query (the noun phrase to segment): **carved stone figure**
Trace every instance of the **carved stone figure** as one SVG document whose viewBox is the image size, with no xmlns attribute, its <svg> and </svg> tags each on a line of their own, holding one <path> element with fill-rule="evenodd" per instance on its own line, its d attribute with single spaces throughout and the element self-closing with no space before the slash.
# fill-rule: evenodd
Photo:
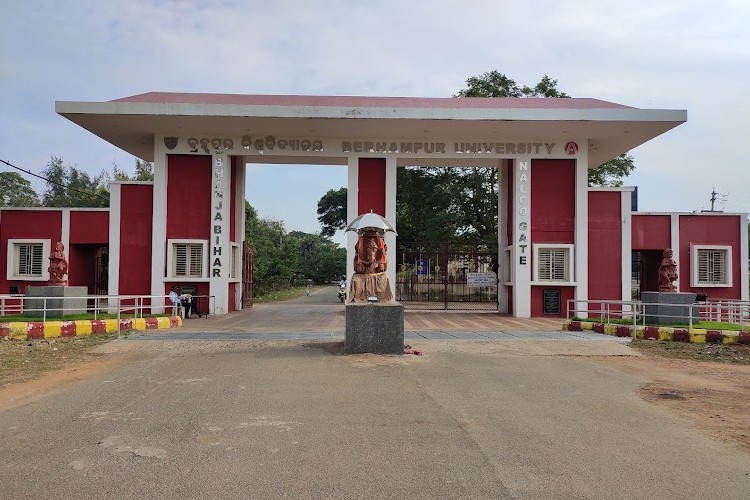
<svg viewBox="0 0 750 500">
<path fill-rule="evenodd" d="M 381 234 L 375 230 L 366 230 L 361 233 L 355 248 L 354 265 L 354 274 L 351 281 L 350 296 L 350 302 L 367 302 L 369 297 L 377 297 L 379 302 L 391 301 L 393 297 L 388 277 L 386 273 L 387 267 L 387 247 Z"/>
<path fill-rule="evenodd" d="M 50 278 L 49 283 L 50 285 L 67 286 L 67 280 L 65 276 L 68 272 L 68 264 L 64 252 L 64 247 L 63 243 L 58 241 L 55 245 L 55 247 L 49 258 L 50 263 L 48 269 Z"/>
<path fill-rule="evenodd" d="M 672 282 L 678 279 L 677 268 L 677 264 L 673 257 L 673 253 L 672 249 L 668 248 L 663 251 L 663 258 L 658 272 L 659 282 L 659 292 L 674 292 L 678 289 Z"/>
</svg>

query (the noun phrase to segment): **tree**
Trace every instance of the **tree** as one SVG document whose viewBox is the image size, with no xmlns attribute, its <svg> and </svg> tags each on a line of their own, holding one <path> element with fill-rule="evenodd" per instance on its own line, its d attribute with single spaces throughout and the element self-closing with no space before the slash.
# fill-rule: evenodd
<svg viewBox="0 0 750 500">
<path fill-rule="evenodd" d="M 153 164 L 137 158 L 135 158 L 135 174 L 131 176 L 126 171 L 120 170 L 115 161 L 113 163 L 113 177 L 115 181 L 154 181 Z"/>
<path fill-rule="evenodd" d="M 588 182 L 589 186 L 611 187 L 618 187 L 623 185 L 623 178 L 627 177 L 635 168 L 633 155 L 625 153 L 597 167 L 588 170 Z"/>
<path fill-rule="evenodd" d="M 261 295 L 270 291 L 281 290 L 289 287 L 295 275 L 299 258 L 299 254 L 287 235 L 283 222 L 270 219 L 259 218 L 256 210 L 246 200 L 245 205 L 246 222 L 245 227 L 246 240 L 254 247 L 254 289 L 257 295 Z"/>
<path fill-rule="evenodd" d="M 297 276 L 312 279 L 317 283 L 327 283 L 341 276 L 346 274 L 346 250 L 325 236 L 297 231 L 291 231 L 288 236 L 298 250 L 299 256 L 297 271 Z"/>
<path fill-rule="evenodd" d="M 533 88 L 525 85 L 521 87 L 513 80 L 495 70 L 476 77 L 467 78 L 467 88 L 459 91 L 455 97 L 528 97 L 559 98 L 566 98 L 571 97 L 557 89 L 557 82 L 546 75 Z M 593 186 L 606 186 L 613 187 L 622 185 L 622 179 L 630 174 L 635 169 L 633 156 L 628 153 L 623 154 L 599 166 L 588 170 L 588 185 Z"/>
<path fill-rule="evenodd" d="M 347 215 L 346 211 L 347 201 L 347 188 L 343 187 L 337 190 L 328 190 L 318 202 L 318 219 L 322 226 L 321 235 L 330 237 L 334 235 L 337 230 L 345 230 L 347 223 Z"/>
<path fill-rule="evenodd" d="M 135 181 L 153 181 L 154 179 L 153 164 L 137 158 L 135 158 Z"/>
<path fill-rule="evenodd" d="M 47 179 L 47 188 L 43 194 L 42 205 L 48 207 L 109 207 L 109 193 L 107 189 L 108 175 L 105 171 L 93 178 L 71 165 L 65 166 L 61 158 L 53 156 L 43 172 L 43 176 Z"/>
<path fill-rule="evenodd" d="M 33 189 L 30 182 L 19 174 L 15 172 L 0 172 L 0 206 L 5 207 L 27 207 L 38 206 L 39 202 L 37 194 Z"/>
<path fill-rule="evenodd" d="M 457 167 L 407 167 L 397 169 L 397 222 L 400 241 L 427 242 L 449 241 L 473 245 L 495 245 L 497 238 L 498 189 L 497 184 L 497 169 L 486 167 L 469 168 Z M 454 97 L 483 97 L 487 98 L 514 97 L 569 98 L 567 94 L 557 89 L 557 81 L 546 75 L 533 87 L 519 85 L 509 77 L 496 71 L 467 79 L 467 88 L 460 90 Z M 329 191 L 318 203 L 318 213 L 327 215 L 319 218 L 323 234 L 333 234 L 337 229 L 346 227 L 346 188 Z M 632 155 L 626 153 L 596 168 L 588 169 L 589 186 L 621 186 L 623 178 L 630 174 L 634 168 Z"/>
<path fill-rule="evenodd" d="M 258 295 L 287 288 L 300 281 L 310 278 L 317 283 L 326 283 L 346 273 L 346 250 L 340 247 L 326 236 L 295 231 L 286 233 L 283 222 L 259 217 L 256 210 L 246 200 L 245 205 L 246 226 L 245 224 L 246 239 L 254 249 L 254 288 Z"/>
<path fill-rule="evenodd" d="M 461 90 L 453 97 L 484 97 L 488 98 L 499 97 L 531 97 L 564 98 L 571 97 L 556 88 L 557 84 L 557 80 L 553 80 L 546 75 L 542 79 L 536 86 L 532 88 L 527 86 L 519 87 L 517 83 L 513 80 L 495 70 L 476 77 L 471 77 L 466 80 L 467 88 Z"/>
</svg>

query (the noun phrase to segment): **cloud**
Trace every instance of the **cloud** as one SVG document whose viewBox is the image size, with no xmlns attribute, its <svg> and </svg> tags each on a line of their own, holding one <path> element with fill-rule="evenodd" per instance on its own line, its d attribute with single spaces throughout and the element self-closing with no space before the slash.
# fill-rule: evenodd
<svg viewBox="0 0 750 500">
<path fill-rule="evenodd" d="M 574 96 L 592 97 L 638 107 L 688 110 L 689 122 L 635 150 L 637 171 L 631 180 L 641 183 L 641 205 L 668 210 L 695 206 L 712 183 L 720 190 L 750 184 L 750 174 L 742 164 L 748 136 L 746 89 L 750 76 L 750 7 L 745 0 L 714 2 L 687 0 L 604 2 L 598 0 L 544 1 L 440 0 L 358 2 L 347 0 L 294 1 L 134 0 L 119 3 L 87 0 L 39 0 L 32 2 L 0 0 L 0 74 L 3 84 L 0 100 L 0 156 L 29 168 L 42 168 L 52 154 L 96 174 L 116 161 L 120 167 L 131 168 L 133 158 L 54 114 L 54 100 L 103 101 L 150 91 L 282 94 L 451 96 L 464 87 L 466 78 L 496 69 L 523 84 L 533 85 L 545 74 L 559 81 L 559 88 Z M 748 197 L 729 196 L 737 210 L 750 210 Z"/>
</svg>

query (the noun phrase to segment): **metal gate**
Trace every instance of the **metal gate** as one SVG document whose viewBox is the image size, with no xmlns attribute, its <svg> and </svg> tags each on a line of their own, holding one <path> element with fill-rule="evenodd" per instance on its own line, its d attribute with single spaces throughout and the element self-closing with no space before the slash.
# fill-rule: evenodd
<svg viewBox="0 0 750 500">
<path fill-rule="evenodd" d="M 395 257 L 396 262 L 388 264 L 397 266 L 395 298 L 408 309 L 467 310 L 483 310 L 498 311 L 497 264 L 498 260 L 496 249 L 454 246 L 447 244 L 412 244 L 399 242 Z"/>
<path fill-rule="evenodd" d="M 631 262 L 631 300 L 640 300 L 643 282 L 644 266 L 639 252 L 634 252 Z"/>
<path fill-rule="evenodd" d="M 246 242 L 243 242 L 242 274 L 242 300 L 243 308 L 250 308 L 253 304 L 253 262 L 254 254 L 252 246 Z"/>
<path fill-rule="evenodd" d="M 97 249 L 95 261 L 95 267 L 94 286 L 93 295 L 108 295 L 109 292 L 108 287 L 108 279 L 109 275 L 108 266 L 108 247 L 101 247 Z"/>
</svg>

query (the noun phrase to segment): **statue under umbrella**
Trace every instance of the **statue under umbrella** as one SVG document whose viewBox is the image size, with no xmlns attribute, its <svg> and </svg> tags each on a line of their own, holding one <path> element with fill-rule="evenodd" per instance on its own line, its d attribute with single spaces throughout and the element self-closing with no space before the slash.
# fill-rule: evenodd
<svg viewBox="0 0 750 500">
<path fill-rule="evenodd" d="M 365 302 L 370 301 L 387 302 L 393 300 L 393 295 L 387 273 L 387 247 L 383 238 L 384 233 L 388 231 L 396 232 L 390 223 L 383 217 L 371 211 L 356 218 L 347 226 L 346 231 L 357 231 L 359 238 L 355 247 L 354 266 L 354 274 L 351 281 L 349 298 L 351 302 Z"/>
</svg>

